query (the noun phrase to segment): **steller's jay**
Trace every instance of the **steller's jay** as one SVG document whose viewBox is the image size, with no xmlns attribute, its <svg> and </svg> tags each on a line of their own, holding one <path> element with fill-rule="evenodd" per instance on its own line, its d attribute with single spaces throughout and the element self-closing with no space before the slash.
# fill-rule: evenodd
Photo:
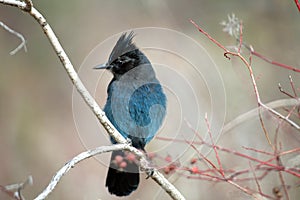
<svg viewBox="0 0 300 200">
<path fill-rule="evenodd" d="M 130 139 L 133 146 L 144 151 L 144 147 L 155 135 L 162 123 L 166 112 L 166 97 L 160 84 L 156 77 L 154 70 L 145 54 L 139 50 L 133 42 L 134 32 L 127 33 L 123 33 L 118 40 L 110 55 L 107 63 L 94 67 L 97 69 L 106 69 L 113 73 L 113 78 L 109 84 L 107 91 L 108 95 L 104 110 L 108 118 L 112 123 L 125 138 Z M 118 151 L 114 151 L 111 157 L 111 161 L 106 180 L 106 186 L 111 194 L 119 196 L 127 196 L 133 191 L 137 189 L 139 182 L 139 169 L 135 159 L 130 159 L 128 152 Z M 116 142 L 111 138 L 112 144 Z"/>
</svg>

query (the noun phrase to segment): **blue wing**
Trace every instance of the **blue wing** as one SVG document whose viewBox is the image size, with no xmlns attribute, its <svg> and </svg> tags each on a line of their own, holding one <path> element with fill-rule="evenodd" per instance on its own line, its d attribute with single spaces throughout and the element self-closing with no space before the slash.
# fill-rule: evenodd
<svg viewBox="0 0 300 200">
<path fill-rule="evenodd" d="M 124 137 L 132 139 L 133 145 L 139 147 L 143 148 L 154 136 L 160 127 L 163 121 L 164 117 L 166 113 L 166 97 L 159 82 L 155 82 L 143 85 L 134 90 L 130 97 L 127 96 L 128 92 L 128 88 L 125 87 L 121 89 L 119 87 L 116 92 L 116 87 L 114 87 L 114 81 L 112 81 L 108 88 L 108 93 L 109 94 L 104 110 L 106 114 L 109 119 L 115 126 Z"/>
</svg>

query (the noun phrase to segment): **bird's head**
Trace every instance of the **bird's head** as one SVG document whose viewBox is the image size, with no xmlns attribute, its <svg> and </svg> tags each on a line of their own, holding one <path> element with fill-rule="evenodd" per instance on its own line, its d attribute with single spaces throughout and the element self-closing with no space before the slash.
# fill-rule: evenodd
<svg viewBox="0 0 300 200">
<path fill-rule="evenodd" d="M 123 33 L 118 40 L 112 51 L 110 55 L 107 63 L 102 64 L 95 67 L 95 69 L 106 69 L 111 71 L 115 77 L 121 76 L 122 75 L 134 68 L 140 66 L 140 65 L 150 63 L 146 56 L 139 50 L 133 42 L 134 34 L 133 30 L 129 33 Z"/>
</svg>

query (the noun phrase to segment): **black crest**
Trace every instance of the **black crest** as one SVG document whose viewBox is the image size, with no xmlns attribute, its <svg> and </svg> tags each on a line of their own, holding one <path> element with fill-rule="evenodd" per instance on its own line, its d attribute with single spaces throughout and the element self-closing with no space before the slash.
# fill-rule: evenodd
<svg viewBox="0 0 300 200">
<path fill-rule="evenodd" d="M 120 37 L 113 49 L 109 57 L 108 63 L 110 64 L 111 63 L 119 57 L 125 54 L 126 53 L 134 50 L 137 49 L 137 48 L 133 42 L 134 34 L 134 33 L 132 30 L 131 32 L 127 34 L 128 33 L 123 33 Z"/>
</svg>

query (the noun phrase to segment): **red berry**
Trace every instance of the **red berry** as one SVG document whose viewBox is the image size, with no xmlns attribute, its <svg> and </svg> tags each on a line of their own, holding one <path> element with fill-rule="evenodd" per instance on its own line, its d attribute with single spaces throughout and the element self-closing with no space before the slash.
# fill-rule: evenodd
<svg viewBox="0 0 300 200">
<path fill-rule="evenodd" d="M 174 164 L 170 164 L 169 167 L 170 171 L 172 171 L 176 169 L 178 167 Z"/>
<path fill-rule="evenodd" d="M 172 157 L 169 155 L 165 157 L 165 161 L 170 162 L 172 162 Z"/>
<path fill-rule="evenodd" d="M 126 168 L 127 164 L 125 161 L 122 161 L 119 165 L 120 168 Z"/>
<path fill-rule="evenodd" d="M 136 156 L 132 153 L 128 153 L 126 157 L 128 161 L 132 161 L 132 162 L 136 160 Z"/>
<path fill-rule="evenodd" d="M 157 154 L 151 152 L 147 154 L 149 159 L 153 159 L 156 155 Z"/>
<path fill-rule="evenodd" d="M 117 164 L 121 163 L 123 161 L 123 157 L 119 155 L 115 156 L 115 159 L 114 160 L 116 163 Z"/>
<path fill-rule="evenodd" d="M 164 173 L 167 174 L 171 173 L 170 172 L 170 169 L 167 165 L 164 169 Z"/>
<path fill-rule="evenodd" d="M 190 171 L 192 174 L 196 174 L 199 173 L 199 170 L 197 166 L 193 166 L 190 170 Z"/>
<path fill-rule="evenodd" d="M 198 159 L 196 158 L 192 158 L 190 163 L 193 164 L 195 164 L 196 163 Z"/>
</svg>

